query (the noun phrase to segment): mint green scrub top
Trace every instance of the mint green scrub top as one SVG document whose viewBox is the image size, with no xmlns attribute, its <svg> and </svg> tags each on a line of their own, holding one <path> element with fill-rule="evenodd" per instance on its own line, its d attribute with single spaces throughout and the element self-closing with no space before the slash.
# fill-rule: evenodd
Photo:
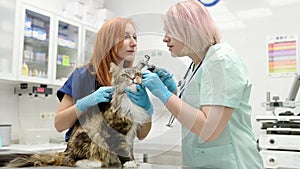
<svg viewBox="0 0 300 169">
<path fill-rule="evenodd" d="M 260 154 L 257 149 L 256 141 L 252 130 L 251 119 L 251 108 L 249 101 L 251 86 L 251 81 L 247 69 L 240 59 L 238 54 L 230 45 L 226 44 L 217 44 L 210 47 L 205 57 L 201 66 L 187 85 L 183 93 L 182 98 L 185 102 L 198 109 L 203 105 L 219 105 L 234 108 L 233 113 L 224 130 L 216 140 L 210 142 L 206 142 L 198 136 L 183 126 L 182 129 L 182 150 L 183 166 L 187 166 L 220 169 L 263 169 L 263 162 Z"/>
</svg>

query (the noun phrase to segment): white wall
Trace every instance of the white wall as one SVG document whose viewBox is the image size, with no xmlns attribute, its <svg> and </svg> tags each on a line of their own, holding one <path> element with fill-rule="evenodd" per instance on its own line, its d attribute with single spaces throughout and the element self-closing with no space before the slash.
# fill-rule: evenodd
<svg viewBox="0 0 300 169">
<path fill-rule="evenodd" d="M 61 14 L 62 11 L 66 4 L 66 3 L 71 2 L 76 0 L 37 0 L 39 1 L 35 0 L 23 0 L 23 2 L 39 8 L 52 12 L 57 14 Z"/>
<path fill-rule="evenodd" d="M 63 133 L 57 133 L 54 127 L 53 118 L 44 119 L 44 120 L 40 118 L 40 113 L 55 113 L 57 110 L 59 102 L 56 96 L 56 92 L 57 88 L 53 88 L 53 94 L 46 97 L 44 95 L 40 95 L 37 97 L 27 95 L 29 94 L 24 94 L 20 96 L 14 93 L 14 89 L 19 87 L 19 84 L 14 84 L 0 83 L 0 124 L 12 124 L 12 140 L 16 141 L 18 138 L 20 142 L 24 142 L 24 137 L 34 133 L 26 131 L 31 130 L 47 130 L 46 135 L 51 138 L 60 138 L 60 139 L 64 137 Z M 34 86 L 39 86 L 38 84 Z"/>
<path fill-rule="evenodd" d="M 300 24 L 298 16 L 299 16 L 300 0 L 288 0 L 284 1 L 276 0 L 259 0 L 245 1 L 228 0 L 219 2 L 216 6 L 208 8 L 220 28 L 222 35 L 222 41 L 230 43 L 240 54 L 245 63 L 248 68 L 253 81 L 251 101 L 253 112 L 253 128 L 257 137 L 260 132 L 260 124 L 256 122 L 255 115 L 266 113 L 265 108 L 260 105 L 266 100 L 266 92 L 270 91 L 272 96 L 280 96 L 282 101 L 287 97 L 293 78 L 294 77 L 268 77 L 267 36 L 287 34 L 295 34 L 299 36 Z M 163 33 L 162 28 L 162 24 L 159 15 L 168 9 L 168 7 L 180 0 L 174 0 L 162 1 L 156 0 L 152 1 L 130 0 L 125 1 L 111 0 L 105 2 L 105 6 L 114 11 L 117 16 L 130 16 L 137 22 L 138 30 L 140 34 L 138 42 L 138 49 L 142 50 L 149 49 L 156 49 L 166 51 L 161 59 L 155 58 L 159 64 L 175 71 L 175 74 L 181 74 L 186 69 L 179 67 L 176 71 L 173 66 L 166 66 L 169 62 L 174 63 L 169 56 L 165 46 L 162 42 Z M 242 18 L 239 14 L 241 11 L 250 13 L 247 18 Z M 260 12 L 254 11 L 249 11 L 258 8 L 262 10 L 262 17 L 255 17 Z M 283 5 L 290 2 L 293 4 Z M 294 112 L 299 113 L 297 109 Z M 186 59 L 183 64 L 187 63 Z M 252 14 L 253 18 L 249 18 Z M 271 10 L 270 15 L 268 10 Z M 159 4 L 158 6 L 154 4 Z"/>
<path fill-rule="evenodd" d="M 156 0 L 149 1 L 145 0 L 128 0 L 124 1 L 118 0 L 108 0 L 104 1 L 104 6 L 114 12 L 116 16 L 130 16 L 135 14 L 150 13 L 161 13 L 165 11 L 170 6 L 175 3 L 181 1 L 179 0 L 162 0 L 164 1 Z"/>
<path fill-rule="evenodd" d="M 59 103 L 56 97 L 56 92 L 57 88 L 53 88 L 53 94 L 48 97 L 39 97 L 37 98 L 26 95 L 19 96 L 14 94 L 14 88 L 20 86 L 15 83 L 2 82 L 1 80 L 0 85 L 0 124 L 12 124 L 12 139 L 15 140 L 19 139 L 23 139 L 24 134 L 31 134 L 23 130 L 30 129 L 48 129 L 47 135 L 52 138 L 58 137 L 61 138 L 64 136 L 64 133 L 57 133 L 53 125 L 53 119 L 49 119 L 43 120 L 40 119 L 40 113 L 45 112 L 49 112 L 56 113 Z M 42 0 L 38 1 L 34 0 L 23 0 L 22 2 L 29 4 L 38 8 L 53 12 L 54 13 L 60 14 L 65 4 L 66 3 L 73 0 Z"/>
<path fill-rule="evenodd" d="M 18 112 L 17 98 L 15 94 L 14 96 L 14 91 L 12 85 L 10 84 L 0 84 L 0 118 L 0 124 L 12 124 L 13 139 L 17 137 L 17 131 L 19 130 L 18 119 L 18 115 L 17 110 Z"/>
<path fill-rule="evenodd" d="M 222 29 L 223 41 L 226 41 L 233 45 L 236 50 L 238 51 L 245 62 L 250 72 L 253 82 L 251 101 L 253 110 L 253 121 L 255 132 L 258 136 L 259 132 L 260 124 L 255 122 L 255 115 L 260 114 L 266 114 L 265 108 L 260 105 L 266 100 L 266 92 L 270 91 L 272 96 L 280 96 L 281 100 L 285 100 L 288 94 L 293 78 L 294 77 L 272 77 L 268 76 L 268 66 L 267 43 L 267 36 L 296 34 L 299 38 L 300 23 L 298 20 L 300 1 L 283 1 L 286 2 L 296 2 L 292 4 L 277 6 L 272 5 L 272 3 L 281 3 L 277 0 L 257 0 L 244 2 L 244 1 L 227 0 L 223 3 L 228 9 L 229 12 L 244 24 L 244 28 L 239 28 L 238 24 L 230 29 L 226 28 Z M 255 18 L 243 19 L 239 17 L 238 12 L 252 9 L 261 8 L 265 11 L 263 17 Z M 227 23 L 219 19 L 218 25 L 221 27 Z M 267 9 L 270 9 L 272 14 L 268 17 L 267 13 Z M 218 9 L 210 9 L 214 11 Z M 295 113 L 299 113 L 297 109 Z M 297 47 L 299 49 L 299 42 Z"/>
</svg>

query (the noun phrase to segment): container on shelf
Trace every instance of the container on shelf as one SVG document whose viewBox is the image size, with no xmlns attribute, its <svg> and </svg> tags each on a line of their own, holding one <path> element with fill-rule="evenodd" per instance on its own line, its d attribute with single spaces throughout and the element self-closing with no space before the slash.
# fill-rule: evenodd
<svg viewBox="0 0 300 169">
<path fill-rule="evenodd" d="M 0 124 L 0 134 L 2 141 L 2 146 L 9 146 L 11 143 L 11 124 Z"/>
</svg>

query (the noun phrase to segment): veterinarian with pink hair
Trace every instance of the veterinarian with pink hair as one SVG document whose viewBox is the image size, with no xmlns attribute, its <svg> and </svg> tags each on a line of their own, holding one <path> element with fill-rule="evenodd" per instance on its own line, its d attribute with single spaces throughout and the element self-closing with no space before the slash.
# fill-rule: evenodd
<svg viewBox="0 0 300 169">
<path fill-rule="evenodd" d="M 65 140 L 68 141 L 73 127 L 79 116 L 92 106 L 98 106 L 101 111 L 108 105 L 111 100 L 113 92 L 113 88 L 111 84 L 112 77 L 110 73 L 110 63 L 113 62 L 120 66 L 127 67 L 131 67 L 133 64 L 137 47 L 137 38 L 135 25 L 131 19 L 127 18 L 116 17 L 108 20 L 101 27 L 97 34 L 93 54 L 89 63 L 82 67 L 76 68 L 61 88 L 57 92 L 57 96 L 61 102 L 55 117 L 54 125 L 58 132 L 61 132 L 68 129 Z M 132 101 L 145 110 L 149 116 L 149 121 L 143 124 L 137 132 L 137 137 L 140 139 L 144 139 L 148 134 L 151 128 L 151 116 L 153 112 L 152 104 L 146 92 L 145 88 L 140 87 L 138 92 L 134 96 L 139 100 L 143 100 L 143 102 Z"/>
<path fill-rule="evenodd" d="M 163 40 L 167 45 L 173 57 L 179 57 L 188 56 L 192 62 L 185 79 L 182 83 L 178 91 L 178 96 L 173 93 L 177 85 L 169 72 L 163 70 L 153 73 L 149 71 L 143 74 L 143 86 L 147 87 L 153 95 L 159 98 L 182 125 L 182 156 L 183 166 L 225 169 L 263 169 L 263 164 L 262 159 L 256 145 L 256 141 L 252 130 L 251 121 L 251 106 L 249 102 L 251 88 L 252 84 L 246 67 L 243 63 L 238 54 L 229 44 L 220 42 L 220 37 L 219 32 L 207 9 L 200 3 L 195 0 L 187 0 L 180 2 L 169 8 L 163 16 L 164 29 L 166 34 Z"/>
</svg>

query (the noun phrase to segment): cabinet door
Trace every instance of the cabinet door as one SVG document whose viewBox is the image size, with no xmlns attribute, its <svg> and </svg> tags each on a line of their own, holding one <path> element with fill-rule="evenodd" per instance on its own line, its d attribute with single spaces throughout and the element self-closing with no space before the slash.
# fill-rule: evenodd
<svg viewBox="0 0 300 169">
<path fill-rule="evenodd" d="M 25 5 L 23 11 L 24 15 L 23 20 L 23 29 L 21 39 L 22 52 L 20 52 L 21 58 L 19 66 L 19 80 L 30 82 L 41 83 L 45 83 L 49 84 L 51 81 L 51 74 L 49 64 L 50 66 L 51 59 L 49 59 L 51 56 L 51 50 L 52 32 L 52 28 L 51 30 L 53 19 L 52 15 L 38 9 Z"/>
<path fill-rule="evenodd" d="M 96 29 L 85 26 L 83 28 L 83 33 L 82 48 L 81 53 L 78 60 L 76 65 L 79 66 L 87 64 L 90 60 L 92 56 L 95 42 L 97 34 L 97 30 Z"/>
<path fill-rule="evenodd" d="M 14 59 L 15 55 L 14 48 L 14 39 L 15 25 L 16 11 L 17 7 L 16 0 L 3 0 L 5 1 L 0 1 L 0 36 L 0 67 L 0 79 L 3 80 L 16 80 L 17 75 L 16 71 L 16 67 L 13 66 L 16 65 L 16 60 Z"/>
<path fill-rule="evenodd" d="M 80 53 L 79 48 L 81 40 L 80 41 L 81 35 L 80 30 L 81 32 L 80 24 L 71 21 L 63 18 L 58 18 L 57 22 L 57 26 L 55 51 L 55 59 L 54 63 L 56 63 L 54 67 L 57 68 L 53 71 L 54 73 L 54 84 L 57 85 L 62 85 L 67 79 L 76 66 L 76 63 Z"/>
</svg>

